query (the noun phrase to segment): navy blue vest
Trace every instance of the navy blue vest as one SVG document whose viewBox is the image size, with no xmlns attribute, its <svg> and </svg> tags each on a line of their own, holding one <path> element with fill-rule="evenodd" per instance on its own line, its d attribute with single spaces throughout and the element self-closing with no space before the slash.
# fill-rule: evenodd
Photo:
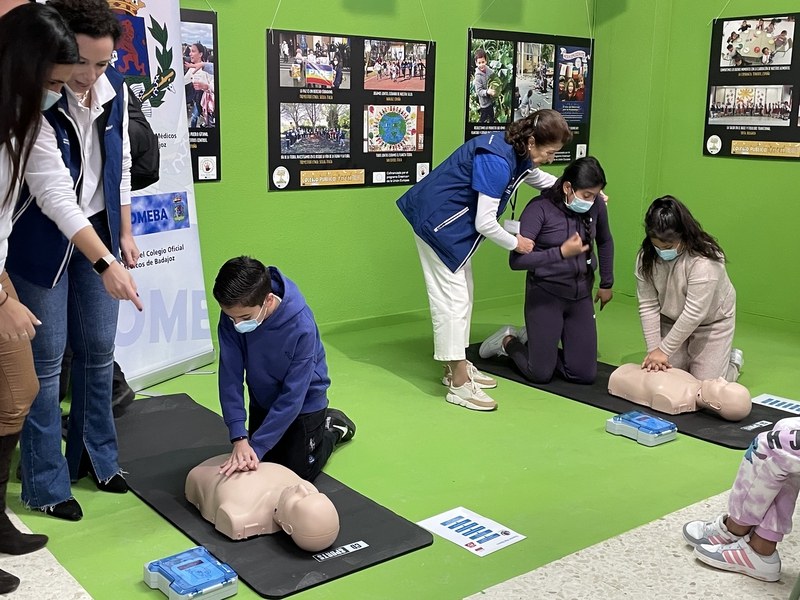
<svg viewBox="0 0 800 600">
<path fill-rule="evenodd" d="M 456 272 L 473 254 L 483 239 L 475 227 L 478 198 L 478 192 L 472 188 L 472 170 L 475 154 L 478 149 L 492 153 L 504 159 L 508 166 L 509 182 L 501 198 L 497 215 L 503 214 L 509 200 L 525 174 L 533 168 L 531 158 L 518 156 L 512 146 L 504 141 L 504 132 L 496 132 L 475 137 L 461 146 L 426 177 L 407 191 L 397 202 L 398 207 L 412 226 L 415 233 L 431 247 L 450 270 Z"/>
<path fill-rule="evenodd" d="M 37 285 L 48 288 L 54 287 L 63 275 L 74 247 L 59 230 L 55 223 L 43 214 L 25 184 L 15 208 L 13 229 L 9 239 L 6 269 Z M 116 70 L 109 68 L 105 74 L 118 94 L 104 105 L 102 114 L 93 125 L 98 128 L 103 162 L 102 183 L 112 243 L 111 252 L 119 256 L 120 208 L 120 188 L 122 173 L 123 118 L 126 107 L 123 89 L 124 79 Z M 60 100 L 43 114 L 55 131 L 57 144 L 65 164 L 69 168 L 77 195 L 80 195 L 83 173 L 81 143 L 76 125 L 70 116 L 65 89 Z"/>
</svg>

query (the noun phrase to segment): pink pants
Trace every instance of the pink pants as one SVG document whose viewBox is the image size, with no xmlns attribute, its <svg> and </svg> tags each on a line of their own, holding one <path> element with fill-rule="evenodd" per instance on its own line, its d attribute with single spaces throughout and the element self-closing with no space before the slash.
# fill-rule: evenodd
<svg viewBox="0 0 800 600">
<path fill-rule="evenodd" d="M 792 529 L 792 517 L 800 488 L 800 416 L 778 421 L 772 431 L 759 434 L 748 449 L 742 461 L 729 498 L 729 515 L 737 524 L 755 527 L 755 533 L 766 540 L 780 542 Z"/>
</svg>

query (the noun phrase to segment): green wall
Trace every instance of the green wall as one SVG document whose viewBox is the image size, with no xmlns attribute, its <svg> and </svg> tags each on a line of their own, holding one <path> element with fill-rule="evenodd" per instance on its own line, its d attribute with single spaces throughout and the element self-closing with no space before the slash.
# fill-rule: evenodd
<svg viewBox="0 0 800 600">
<path fill-rule="evenodd" d="M 800 302 L 793 234 L 800 219 L 800 202 L 793 176 L 799 168 L 792 162 L 702 157 L 702 145 L 711 21 L 725 3 L 676 0 L 596 0 L 596 53 L 591 152 L 602 161 L 609 179 L 610 212 L 617 249 L 616 269 L 618 301 L 634 296 L 633 258 L 641 239 L 641 219 L 651 199 L 670 192 L 685 201 L 707 230 L 719 238 L 731 261 L 729 271 L 739 294 L 739 311 L 800 322 Z M 265 35 L 278 5 L 277 0 L 214 0 L 211 4 L 218 13 L 223 167 L 224 181 L 196 185 L 199 224 L 212 327 L 218 316 L 210 291 L 218 267 L 231 256 L 246 252 L 277 266 L 298 282 L 321 323 L 351 321 L 427 309 L 424 286 L 411 231 L 393 203 L 406 188 L 398 187 L 271 193 L 266 192 L 266 124 Z M 588 36 L 587 3 L 583 0 L 422 0 L 437 51 L 434 162 L 439 164 L 463 139 L 465 57 L 468 27 Z M 429 39 L 419 0 L 284 0 L 273 23 L 275 28 L 370 36 Z M 508 271 L 505 251 L 486 243 L 474 259 L 476 298 L 480 302 L 522 293 L 523 275 Z M 731 0 L 723 16 L 738 16 L 754 9 L 742 0 Z M 769 12 L 797 10 L 796 2 L 771 0 Z M 209 10 L 206 0 L 182 0 L 181 7 Z"/>
<path fill-rule="evenodd" d="M 726 4 L 725 0 L 706 1 L 674 0 L 598 0 L 596 90 L 593 111 L 593 150 L 612 175 L 612 224 L 617 250 L 617 291 L 634 293 L 633 256 L 642 238 L 641 221 L 651 200 L 661 195 L 672 194 L 685 202 L 707 231 L 718 238 L 729 259 L 728 272 L 737 290 L 739 316 L 759 315 L 800 323 L 800 267 L 795 256 L 794 228 L 800 220 L 800 192 L 796 183 L 800 165 L 795 161 L 707 157 L 702 155 L 711 24 Z M 720 19 L 739 17 L 760 9 L 767 15 L 800 10 L 796 1 L 774 0 L 758 5 L 743 0 L 730 0 Z"/>
<path fill-rule="evenodd" d="M 267 193 L 266 152 L 265 36 L 278 4 L 276 0 L 210 0 L 218 14 L 223 168 L 223 182 L 195 185 L 210 317 L 215 331 L 218 313 L 210 291 L 219 265 L 232 256 L 246 252 L 280 268 L 298 282 L 321 324 L 346 321 L 427 309 L 424 284 L 411 229 L 394 204 L 407 187 L 324 190 Z M 491 0 L 423 0 L 423 5 L 437 49 L 434 161 L 437 165 L 463 141 L 467 31 L 470 26 L 504 30 L 523 30 L 579 36 L 588 36 L 585 0 L 499 0 L 479 19 Z M 421 39 L 430 38 L 418 0 L 283 0 L 275 20 L 275 28 L 357 35 Z M 506 251 L 486 243 L 473 262 L 478 300 L 522 293 L 524 278 L 508 269 Z M 181 7 L 210 10 L 204 0 L 183 1 Z"/>
</svg>

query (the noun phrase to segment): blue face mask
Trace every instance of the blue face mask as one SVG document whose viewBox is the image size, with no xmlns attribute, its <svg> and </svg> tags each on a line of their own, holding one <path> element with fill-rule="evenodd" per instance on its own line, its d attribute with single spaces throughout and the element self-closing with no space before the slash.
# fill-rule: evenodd
<svg viewBox="0 0 800 600">
<path fill-rule="evenodd" d="M 663 260 L 668 261 L 674 260 L 678 256 L 678 252 L 676 248 L 668 249 L 661 249 L 653 245 L 657 253 Z"/>
<path fill-rule="evenodd" d="M 46 111 L 56 103 L 61 97 L 61 93 L 53 91 L 54 90 L 47 89 L 44 96 L 43 96 L 41 108 L 42 111 Z"/>
<path fill-rule="evenodd" d="M 593 202 L 588 201 L 580 199 L 573 193 L 573 199 L 571 203 L 567 205 L 568 208 L 577 213 L 586 213 L 593 206 Z"/>
<path fill-rule="evenodd" d="M 243 321 L 236 323 L 232 317 L 231 320 L 234 324 L 234 327 L 237 332 L 244 334 L 252 331 L 256 329 L 261 323 L 258 319 L 266 306 L 266 299 L 263 305 L 256 318 Z"/>
</svg>

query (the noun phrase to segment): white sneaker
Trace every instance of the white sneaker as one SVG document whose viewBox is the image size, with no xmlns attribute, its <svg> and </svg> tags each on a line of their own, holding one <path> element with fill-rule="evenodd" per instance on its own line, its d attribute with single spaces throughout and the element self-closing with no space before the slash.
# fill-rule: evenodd
<svg viewBox="0 0 800 600">
<path fill-rule="evenodd" d="M 467 371 L 468 375 L 476 384 L 479 388 L 486 389 L 491 389 L 497 387 L 497 381 L 491 377 L 479 371 L 471 362 L 467 361 Z M 449 363 L 444 365 L 445 373 L 442 379 L 442 384 L 449 387 L 452 383 L 451 378 L 452 374 Z"/>
<path fill-rule="evenodd" d="M 735 365 L 740 372 L 743 367 L 744 363 L 743 354 L 742 350 L 737 348 L 732 348 L 730 355 L 729 362 Z"/>
<path fill-rule="evenodd" d="M 709 566 L 720 569 L 744 574 L 759 580 L 773 582 L 780 580 L 781 562 L 777 550 L 768 557 L 757 554 L 748 543 L 749 537 L 744 537 L 735 542 L 724 545 L 702 545 L 695 547 L 694 556 Z"/>
<path fill-rule="evenodd" d="M 724 520 L 729 516 L 726 514 L 722 514 L 712 521 L 694 521 L 687 523 L 683 526 L 683 534 L 685 539 L 691 546 L 696 547 L 700 545 L 712 545 L 729 544 L 737 541 L 742 537 L 731 533 L 724 524 Z"/>
<path fill-rule="evenodd" d="M 464 385 L 458 387 L 450 386 L 446 398 L 447 402 L 461 406 L 472 410 L 483 411 L 489 411 L 497 409 L 497 403 L 491 398 L 472 380 L 468 380 Z"/>
<path fill-rule="evenodd" d="M 516 329 L 516 335 L 519 340 L 522 344 L 527 344 L 528 338 L 527 329 L 525 325 Z"/>
<path fill-rule="evenodd" d="M 508 336 L 517 336 L 516 328 L 510 325 L 506 325 L 497 332 L 485 340 L 481 345 L 479 349 L 479 354 L 481 358 L 488 358 L 496 356 L 508 356 L 502 345 L 503 339 Z"/>
</svg>

